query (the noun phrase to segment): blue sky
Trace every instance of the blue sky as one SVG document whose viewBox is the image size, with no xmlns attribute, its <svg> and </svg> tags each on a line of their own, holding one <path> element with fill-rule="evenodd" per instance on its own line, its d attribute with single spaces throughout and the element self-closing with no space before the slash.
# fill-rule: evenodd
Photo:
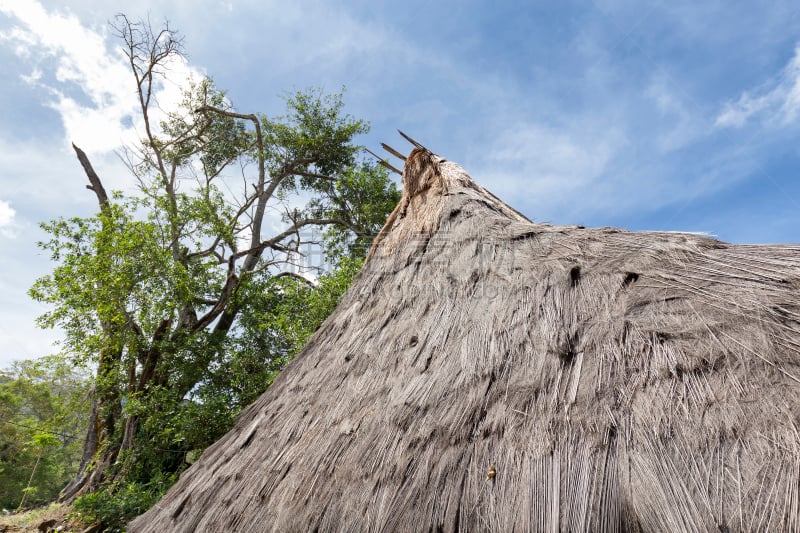
<svg viewBox="0 0 800 533">
<path fill-rule="evenodd" d="M 33 319 L 45 309 L 27 298 L 26 289 L 53 266 L 34 243 L 43 238 L 37 222 L 57 217 L 90 214 L 96 205 L 68 144 L 73 140 L 86 149 L 110 189 L 132 186 L 113 152 L 136 136 L 126 117 L 135 109 L 131 81 L 106 24 L 118 11 L 135 18 L 149 14 L 154 21 L 166 18 L 185 35 L 189 61 L 174 68 L 175 76 L 210 74 L 242 112 L 280 113 L 280 94 L 313 86 L 332 92 L 345 85 L 348 112 L 371 121 L 373 131 L 360 142 L 375 149 L 381 141 L 406 149 L 395 130 L 401 128 L 447 159 L 461 163 L 474 178 L 535 221 L 644 229 L 706 231 L 733 243 L 799 242 L 800 230 L 800 4 L 795 1 L 751 2 L 639 2 L 619 0 L 572 2 L 445 2 L 305 1 L 291 2 L 188 0 L 138 2 L 96 1 L 53 2 L 0 0 L 0 61 L 3 67 L 0 103 L 0 368 L 12 360 L 50 353 L 58 332 L 36 330 Z M 175 96 L 180 79 L 160 95 L 165 103 Z"/>
</svg>

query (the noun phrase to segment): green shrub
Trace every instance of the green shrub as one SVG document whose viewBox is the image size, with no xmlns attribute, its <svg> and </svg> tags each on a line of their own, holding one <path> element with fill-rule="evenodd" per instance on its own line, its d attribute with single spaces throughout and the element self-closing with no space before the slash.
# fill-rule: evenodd
<svg viewBox="0 0 800 533">
<path fill-rule="evenodd" d="M 129 483 L 122 485 L 114 486 L 81 496 L 75 500 L 73 508 L 77 517 L 88 523 L 101 523 L 105 531 L 114 532 L 122 532 L 129 521 L 153 506 L 177 479 L 177 475 L 162 475 L 145 484 L 139 483 Z"/>
</svg>

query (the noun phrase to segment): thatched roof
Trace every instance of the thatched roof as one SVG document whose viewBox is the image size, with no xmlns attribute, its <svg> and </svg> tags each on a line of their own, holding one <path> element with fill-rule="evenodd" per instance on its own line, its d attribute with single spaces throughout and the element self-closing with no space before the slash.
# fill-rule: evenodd
<svg viewBox="0 0 800 533">
<path fill-rule="evenodd" d="M 698 235 L 550 226 L 531 222 L 475 183 L 460 167 L 418 147 L 408 157 L 404 171 L 404 196 L 363 269 L 337 309 L 268 390 L 241 417 L 236 427 L 203 454 L 156 506 L 131 524 L 130 532 L 249 531 L 800 531 L 800 246 L 741 246 Z"/>
</svg>

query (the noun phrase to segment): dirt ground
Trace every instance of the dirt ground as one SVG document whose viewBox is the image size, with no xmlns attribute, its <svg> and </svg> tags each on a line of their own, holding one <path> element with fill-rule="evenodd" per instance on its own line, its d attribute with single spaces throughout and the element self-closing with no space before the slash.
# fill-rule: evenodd
<svg viewBox="0 0 800 533">
<path fill-rule="evenodd" d="M 71 508 L 62 504 L 55 503 L 49 505 L 18 513 L 4 515 L 0 514 L 0 533 L 25 532 L 48 533 L 52 532 L 67 533 L 92 533 L 94 529 L 78 522 L 68 518 Z"/>
</svg>

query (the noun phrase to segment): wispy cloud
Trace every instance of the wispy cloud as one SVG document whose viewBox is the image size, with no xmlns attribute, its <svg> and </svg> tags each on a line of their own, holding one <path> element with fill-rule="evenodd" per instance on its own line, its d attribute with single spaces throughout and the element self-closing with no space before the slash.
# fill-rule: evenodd
<svg viewBox="0 0 800 533">
<path fill-rule="evenodd" d="M 708 134 L 711 128 L 707 117 L 703 117 L 690 98 L 682 91 L 674 78 L 663 71 L 659 71 L 652 78 L 644 93 L 649 100 L 654 103 L 657 114 L 654 118 L 653 131 L 657 149 L 664 154 L 675 151 L 690 145 Z"/>
<path fill-rule="evenodd" d="M 80 145 L 89 152 L 98 153 L 111 151 L 140 138 L 136 109 L 138 105 L 127 60 L 121 51 L 108 47 L 108 30 L 104 28 L 99 30 L 87 27 L 73 14 L 47 10 L 37 1 L 18 2 L 0 0 L 0 11 L 13 19 L 15 24 L 10 30 L 0 33 L 0 41 L 6 41 L 12 46 L 18 56 L 28 64 L 31 73 L 20 77 L 32 86 L 45 91 L 48 96 L 47 104 L 60 114 L 68 140 Z M 160 80 L 155 92 L 156 101 L 164 108 L 169 108 L 180 99 L 182 86 Z M 199 75 L 199 71 L 177 56 L 168 67 L 173 80 L 184 80 Z"/>
<path fill-rule="evenodd" d="M 549 206 L 561 205 L 577 191 L 606 173 L 609 167 L 627 142 L 624 132 L 600 125 L 592 125 L 585 121 L 579 121 L 574 124 L 557 127 L 531 122 L 520 124 L 497 135 L 479 164 L 482 168 L 475 169 L 475 175 L 484 179 L 484 184 L 501 196 L 511 201 L 515 198 L 524 198 L 535 217 L 550 215 Z"/>
<path fill-rule="evenodd" d="M 728 127 L 741 128 L 751 119 L 760 118 L 767 124 L 786 125 L 794 122 L 800 112 L 800 44 L 795 49 L 794 56 L 783 69 L 780 73 L 756 89 L 743 92 L 736 101 L 727 103 L 716 119 L 716 126 L 721 128 Z"/>
</svg>

